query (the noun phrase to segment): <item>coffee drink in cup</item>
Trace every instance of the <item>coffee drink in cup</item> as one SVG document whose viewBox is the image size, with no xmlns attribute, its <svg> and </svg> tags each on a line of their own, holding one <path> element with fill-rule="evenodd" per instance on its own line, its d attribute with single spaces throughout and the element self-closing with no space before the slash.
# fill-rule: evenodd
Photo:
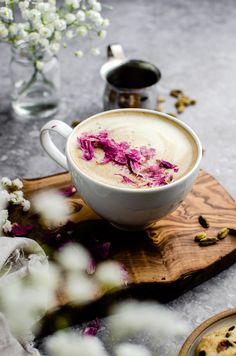
<svg viewBox="0 0 236 356">
<path fill-rule="evenodd" d="M 70 137 L 68 142 L 69 152 L 73 162 L 83 173 L 96 181 L 112 186 L 128 189 L 148 189 L 155 188 L 170 184 L 178 180 L 191 171 L 195 164 L 198 157 L 198 148 L 196 142 L 190 133 L 182 126 L 175 121 L 170 120 L 166 117 L 148 112 L 118 111 L 116 112 L 106 112 L 101 116 L 97 116 L 77 126 L 73 133 Z"/>
</svg>

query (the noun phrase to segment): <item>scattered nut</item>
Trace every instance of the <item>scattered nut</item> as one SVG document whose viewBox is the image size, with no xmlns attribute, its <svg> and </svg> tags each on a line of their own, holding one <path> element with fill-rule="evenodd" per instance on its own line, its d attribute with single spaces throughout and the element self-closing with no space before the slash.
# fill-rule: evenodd
<svg viewBox="0 0 236 356">
<path fill-rule="evenodd" d="M 206 218 L 201 215 L 200 215 L 198 219 L 200 225 L 205 228 L 209 228 L 210 225 L 209 224 Z"/>
<path fill-rule="evenodd" d="M 225 238 L 228 234 L 229 233 L 229 229 L 228 228 L 224 228 L 220 230 L 217 234 L 217 238 L 221 240 Z"/>
<path fill-rule="evenodd" d="M 206 246 L 214 244 L 218 241 L 218 238 L 216 237 L 206 237 L 204 238 L 199 241 L 199 245 L 202 246 Z"/>
<path fill-rule="evenodd" d="M 206 233 L 205 232 L 201 232 L 197 234 L 194 239 L 195 242 L 198 242 L 204 238 L 206 238 Z"/>
</svg>

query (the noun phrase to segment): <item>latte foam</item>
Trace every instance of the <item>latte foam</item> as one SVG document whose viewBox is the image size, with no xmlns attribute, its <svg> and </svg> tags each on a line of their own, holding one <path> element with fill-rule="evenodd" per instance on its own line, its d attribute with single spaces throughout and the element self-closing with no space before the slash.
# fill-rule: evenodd
<svg viewBox="0 0 236 356">
<path fill-rule="evenodd" d="M 94 179 L 109 185 L 127 188 L 137 188 L 136 186 L 128 185 L 122 181 L 120 174 L 132 179 L 134 178 L 132 172 L 127 172 L 127 168 L 117 165 L 112 162 L 105 164 L 100 164 L 104 156 L 104 152 L 100 148 L 95 149 L 95 158 L 86 161 L 83 157 L 83 153 L 79 146 L 77 138 L 87 134 L 97 134 L 102 131 L 108 132 L 109 136 L 117 142 L 127 142 L 131 148 L 139 148 L 145 146 L 148 148 L 154 148 L 156 152 L 155 156 L 150 160 L 150 164 L 154 164 L 157 160 L 164 160 L 178 166 L 179 170 L 173 174 L 173 181 L 178 180 L 189 172 L 193 167 L 197 159 L 197 145 L 192 137 L 185 128 L 182 127 L 175 122 L 161 116 L 151 113 L 123 111 L 125 112 L 111 112 L 103 113 L 101 117 L 96 117 L 87 121 L 86 120 L 77 126 L 70 138 L 69 145 L 69 153 L 74 163 L 87 175 Z"/>
</svg>

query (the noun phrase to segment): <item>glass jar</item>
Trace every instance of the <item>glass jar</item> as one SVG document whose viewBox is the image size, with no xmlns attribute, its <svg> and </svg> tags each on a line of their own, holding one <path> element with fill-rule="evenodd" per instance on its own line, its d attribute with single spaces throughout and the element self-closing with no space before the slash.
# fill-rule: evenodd
<svg viewBox="0 0 236 356">
<path fill-rule="evenodd" d="M 42 50 L 38 51 L 29 47 L 26 43 L 23 43 L 18 46 L 12 46 L 12 58 L 10 64 L 11 78 L 12 86 L 11 101 L 13 113 L 16 118 L 23 121 L 27 121 L 29 119 L 37 119 L 50 117 L 58 111 L 59 100 L 60 75 L 58 58 L 51 53 Z"/>
</svg>

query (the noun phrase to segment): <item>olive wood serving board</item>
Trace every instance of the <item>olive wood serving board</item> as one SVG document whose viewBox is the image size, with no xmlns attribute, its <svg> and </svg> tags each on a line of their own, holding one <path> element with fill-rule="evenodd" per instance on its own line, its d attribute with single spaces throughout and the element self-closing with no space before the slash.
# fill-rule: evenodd
<svg viewBox="0 0 236 356">
<path fill-rule="evenodd" d="M 107 222 L 98 217 L 82 200 L 77 193 L 67 199 L 71 207 L 70 220 L 76 223 L 76 240 L 86 244 L 90 241 L 109 241 L 111 245 L 109 257 L 123 264 L 128 271 L 129 281 L 125 292 L 136 297 L 155 298 L 165 302 L 174 299 L 179 295 L 223 270 L 233 264 L 236 260 L 236 237 L 230 236 L 214 245 L 201 247 L 194 240 L 194 236 L 203 229 L 198 222 L 199 215 L 205 216 L 210 223 L 210 227 L 207 232 L 209 236 L 215 236 L 218 230 L 224 227 L 236 228 L 236 203 L 220 184 L 206 172 L 201 171 L 192 190 L 176 211 L 156 223 L 146 231 L 136 232 L 127 232 L 116 229 Z M 32 194 L 46 188 L 62 188 L 71 184 L 70 175 L 66 173 L 43 178 L 24 180 L 24 189 L 26 197 L 30 198 Z M 35 225 L 29 236 L 40 242 L 44 246 L 42 239 L 42 228 L 33 215 L 13 212 L 11 218 L 24 224 L 29 223 Z"/>
</svg>

